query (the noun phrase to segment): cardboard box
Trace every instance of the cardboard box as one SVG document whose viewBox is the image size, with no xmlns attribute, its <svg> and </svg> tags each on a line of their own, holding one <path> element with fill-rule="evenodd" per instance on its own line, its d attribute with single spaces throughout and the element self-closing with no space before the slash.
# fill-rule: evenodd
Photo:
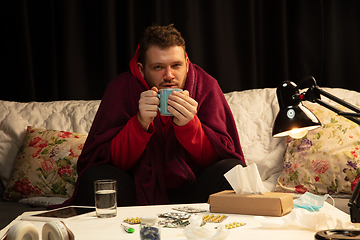
<svg viewBox="0 0 360 240">
<path fill-rule="evenodd" d="M 266 192 L 262 194 L 258 195 L 254 194 L 237 194 L 232 190 L 227 190 L 210 195 L 209 200 L 210 208 L 210 212 L 217 213 L 243 214 L 246 215 L 273 216 L 282 216 L 287 214 L 291 212 L 293 208 L 293 195 L 290 193 Z"/>
</svg>

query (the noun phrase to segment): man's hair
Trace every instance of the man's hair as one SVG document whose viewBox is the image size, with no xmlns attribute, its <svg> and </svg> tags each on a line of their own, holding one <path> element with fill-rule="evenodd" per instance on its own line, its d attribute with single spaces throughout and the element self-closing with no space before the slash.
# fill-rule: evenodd
<svg viewBox="0 0 360 240">
<path fill-rule="evenodd" d="M 154 25 L 149 27 L 145 30 L 141 39 L 139 43 L 139 52 L 138 61 L 145 66 L 146 54 L 147 50 L 152 46 L 157 46 L 163 49 L 173 46 L 181 46 L 185 50 L 185 41 L 182 37 L 180 32 L 173 26 L 175 24 L 171 24 L 167 26 L 160 26 Z"/>
</svg>

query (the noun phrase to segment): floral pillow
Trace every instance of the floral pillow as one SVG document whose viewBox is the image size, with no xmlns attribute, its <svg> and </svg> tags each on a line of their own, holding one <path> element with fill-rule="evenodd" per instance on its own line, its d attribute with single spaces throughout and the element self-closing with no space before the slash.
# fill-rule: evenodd
<svg viewBox="0 0 360 240">
<path fill-rule="evenodd" d="M 351 194 L 357 184 L 360 172 L 360 126 L 357 124 L 315 103 L 306 103 L 306 106 L 318 117 L 322 124 L 322 127 L 308 132 L 306 136 L 300 139 L 287 138 L 287 149 L 285 155 L 285 160 L 282 173 L 278 179 L 275 191 L 303 193 L 308 191 L 317 194 Z M 341 110 L 346 111 L 344 107 L 336 104 L 335 107 Z"/>
<path fill-rule="evenodd" d="M 23 198 L 34 197 L 61 197 L 68 198 L 72 196 L 77 177 L 76 164 L 85 142 L 87 136 L 81 134 L 52 130 L 38 129 L 30 126 L 27 129 L 26 135 L 17 155 L 14 167 L 4 195 L 5 200 L 17 201 Z"/>
</svg>

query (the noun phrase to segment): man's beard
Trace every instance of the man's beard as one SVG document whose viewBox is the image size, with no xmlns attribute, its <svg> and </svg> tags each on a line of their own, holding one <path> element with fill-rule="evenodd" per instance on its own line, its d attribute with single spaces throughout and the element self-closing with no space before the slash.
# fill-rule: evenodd
<svg viewBox="0 0 360 240">
<path fill-rule="evenodd" d="M 185 87 L 186 80 L 187 78 L 187 73 L 184 77 L 183 81 L 180 82 L 175 79 L 176 80 L 171 80 L 169 81 L 165 80 L 161 82 L 159 86 L 155 86 L 159 89 L 164 88 L 174 87 L 182 89 Z"/>
</svg>

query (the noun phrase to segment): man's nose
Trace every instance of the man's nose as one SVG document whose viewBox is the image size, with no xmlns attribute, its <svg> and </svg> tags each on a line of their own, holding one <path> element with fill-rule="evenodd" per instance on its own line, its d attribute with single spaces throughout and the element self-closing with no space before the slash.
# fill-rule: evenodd
<svg viewBox="0 0 360 240">
<path fill-rule="evenodd" d="M 170 81 L 170 79 L 174 79 L 175 77 L 173 73 L 173 71 L 171 67 L 170 66 L 166 68 L 165 76 L 164 77 L 165 79 L 169 79 Z"/>
</svg>

